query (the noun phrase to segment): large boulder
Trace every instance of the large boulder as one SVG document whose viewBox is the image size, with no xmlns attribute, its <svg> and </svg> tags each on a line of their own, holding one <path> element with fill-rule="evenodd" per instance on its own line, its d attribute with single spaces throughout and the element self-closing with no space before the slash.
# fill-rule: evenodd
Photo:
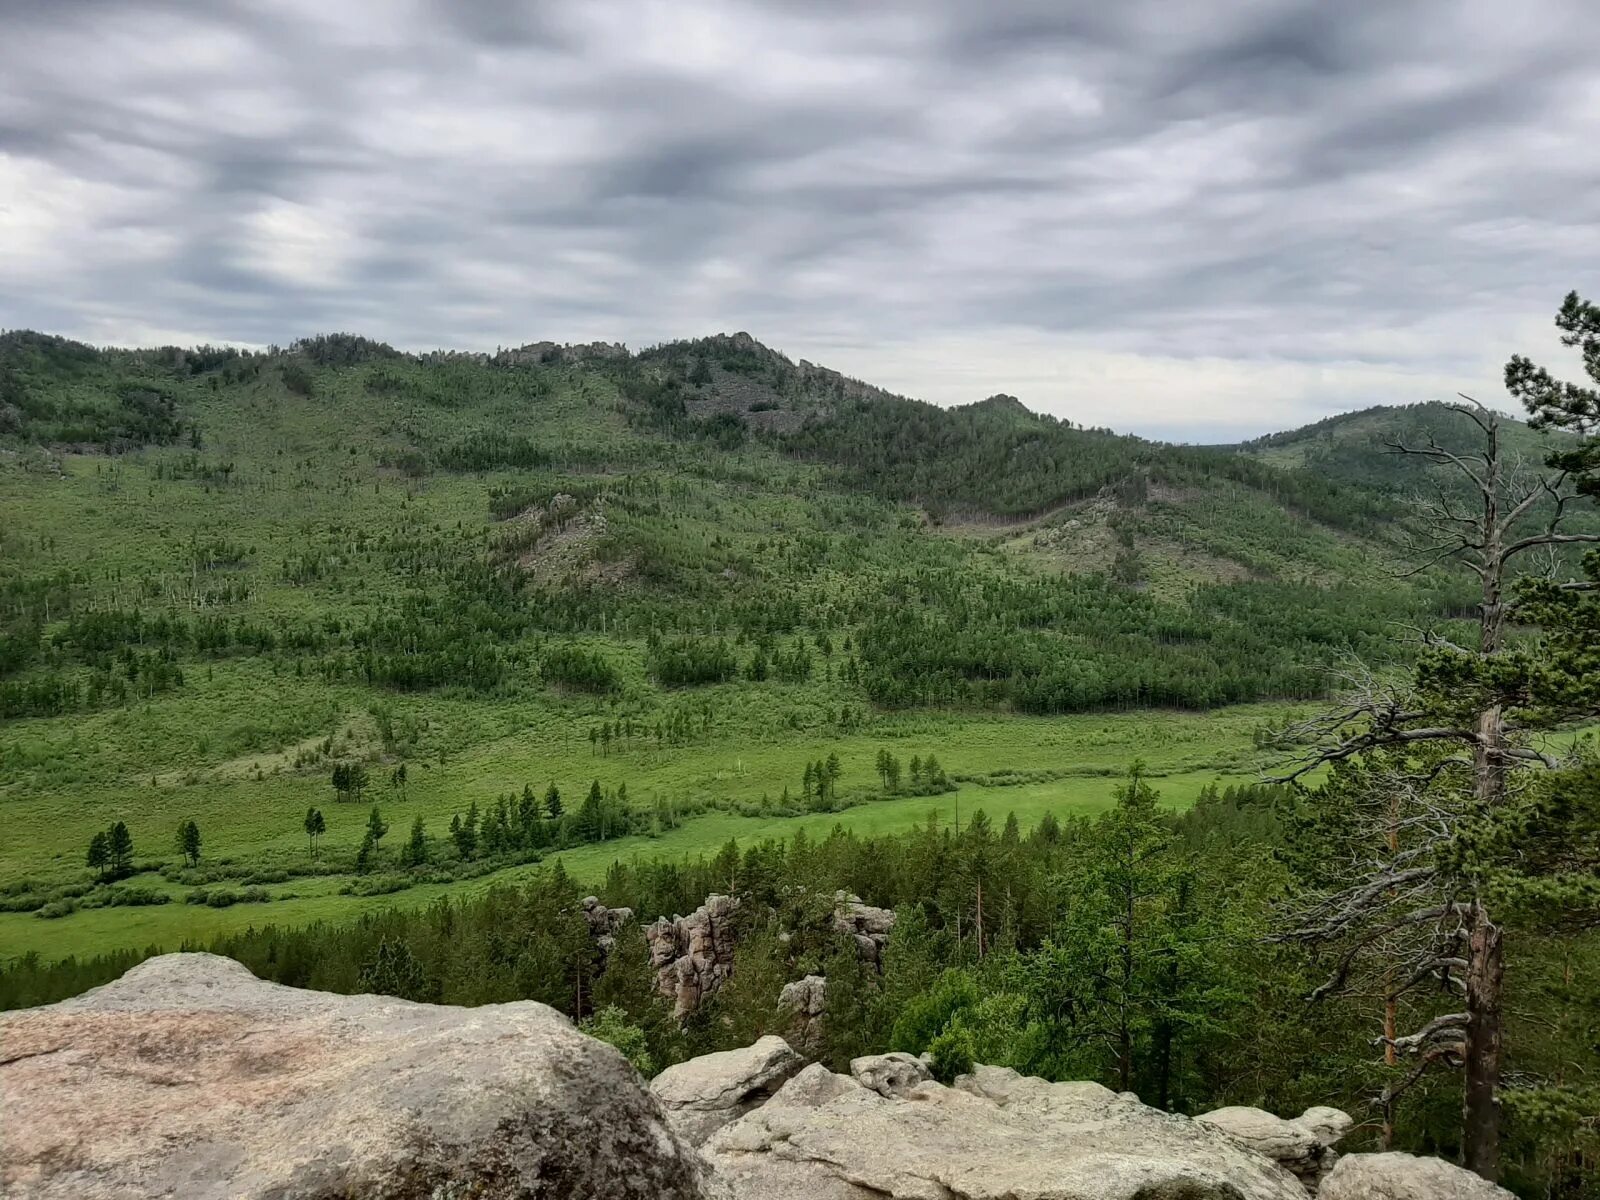
<svg viewBox="0 0 1600 1200">
<path fill-rule="evenodd" d="M 1351 1155 L 1340 1158 L 1323 1182 L 1317 1200 L 1514 1200 L 1513 1194 L 1471 1172 L 1436 1158 L 1420 1157 L 1396 1152 Z"/>
<path fill-rule="evenodd" d="M 0 1193 L 15 1200 L 133 1200 L 144 1197 L 268 1199 L 503 1197 L 694 1198 L 704 1195 L 704 1163 L 670 1129 L 662 1111 L 618 1052 L 581 1034 L 558 1012 L 534 1001 L 469 1008 L 423 1005 L 380 996 L 334 996 L 261 982 L 237 962 L 208 954 L 178 954 L 149 959 L 115 982 L 57 1005 L 0 1015 Z"/>
<path fill-rule="evenodd" d="M 921 1200 L 957 1196 L 967 1200 L 1135 1200 L 1305 1200 L 1305 1189 L 1291 1173 L 1212 1127 L 1155 1110 L 1093 1083 L 1052 1084 L 998 1068 L 980 1067 L 951 1087 L 925 1081 L 890 1097 L 856 1081 L 809 1067 L 766 1104 L 716 1132 L 702 1149 L 736 1200 Z"/>
<path fill-rule="evenodd" d="M 705 1055 L 665 1069 L 650 1084 L 651 1091 L 662 1104 L 675 1131 L 697 1147 L 720 1128 L 767 1101 L 805 1062 L 781 1037 L 767 1035 L 748 1047 Z"/>
<path fill-rule="evenodd" d="M 1339 1157 L 1333 1147 L 1353 1125 L 1353 1119 L 1340 1110 L 1320 1106 L 1309 1109 L 1299 1118 L 1285 1119 L 1257 1108 L 1234 1106 L 1200 1114 L 1194 1120 L 1224 1132 L 1256 1152 L 1274 1160 L 1301 1179 L 1308 1191 L 1315 1193 L 1325 1175 Z"/>
</svg>

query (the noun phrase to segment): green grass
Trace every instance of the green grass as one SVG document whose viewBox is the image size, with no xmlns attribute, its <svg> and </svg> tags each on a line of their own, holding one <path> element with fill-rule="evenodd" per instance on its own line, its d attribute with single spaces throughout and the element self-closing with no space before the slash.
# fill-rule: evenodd
<svg viewBox="0 0 1600 1200">
<path fill-rule="evenodd" d="M 508 652 L 509 676 L 490 687 L 395 692 L 361 682 L 351 642 L 328 651 L 182 652 L 183 686 L 155 697 L 0 723 L 0 884 L 29 879 L 47 887 L 85 880 L 84 853 L 92 833 L 119 819 L 131 826 L 139 864 L 173 863 L 179 821 L 199 822 L 206 861 L 236 873 L 308 866 L 301 821 L 310 804 L 326 814 L 325 861 L 347 864 L 363 834 L 368 805 L 336 805 L 328 780 L 333 761 L 362 759 L 391 830 L 384 852 L 391 857 L 417 814 L 438 839 L 455 813 L 555 781 L 573 806 L 595 778 L 643 805 L 696 815 L 654 838 L 635 838 L 564 852 L 573 872 L 594 879 L 618 856 L 705 854 L 721 844 L 832 826 L 891 832 L 959 806 L 1030 823 L 1045 811 L 1090 812 L 1107 802 L 1113 776 L 1143 757 L 1177 805 L 1212 778 L 1253 778 L 1255 730 L 1286 715 L 1272 703 L 1204 713 L 1153 711 L 1043 718 L 998 711 L 878 711 L 843 673 L 865 625 L 925 580 L 953 579 L 974 598 L 1031 579 L 1104 567 L 1059 520 L 973 538 L 932 535 L 919 508 L 844 487 L 840 470 L 753 439 L 731 450 L 655 435 L 628 419 L 614 377 L 558 365 L 513 370 L 392 360 L 312 371 L 312 396 L 288 389 L 279 360 L 237 377 L 176 372 L 110 355 L 57 375 L 29 365 L 42 394 L 77 405 L 109 403 L 124 379 L 151 380 L 173 394 L 185 429 L 180 443 L 111 456 L 29 446 L 0 454 L 0 589 L 70 575 L 76 613 L 116 607 L 185 618 L 220 616 L 282 631 L 341 621 L 343 635 L 414 605 L 474 605 L 493 590 L 472 581 L 514 524 L 491 520 L 491 494 L 580 494 L 583 518 L 602 530 L 563 557 L 528 546 L 530 586 L 519 602 L 536 617 Z M 1197 481 L 1192 492 L 1155 492 L 1124 513 L 1168 625 L 1150 660 L 1163 665 L 1198 639 L 1183 623 L 1190 590 L 1210 577 L 1256 572 L 1280 581 L 1360 574 L 1361 550 L 1255 491 Z M 271 904 L 90 909 L 55 920 L 0 913 L 0 956 L 33 949 L 50 956 L 203 938 L 248 924 L 338 919 L 386 905 L 428 903 L 444 884 L 368 899 L 338 895 L 346 876 L 302 876 L 271 887 Z M 744 682 L 678 691 L 656 687 L 645 670 L 649 633 L 725 635 L 750 662 L 750 628 L 809 639 L 816 671 L 806 684 Z M 622 681 L 611 696 L 564 695 L 540 682 L 535 665 L 547 637 L 603 648 Z M 902 759 L 935 753 L 960 790 L 939 799 L 876 799 L 875 758 L 886 747 Z M 710 730 L 690 745 L 638 743 L 595 755 L 588 731 L 618 718 L 656 724 L 679 712 L 710 717 Z M 845 812 L 797 817 L 750 816 L 799 791 L 806 762 L 839 756 Z M 539 469 L 445 470 L 449 450 L 478 432 L 540 446 L 552 459 Z M 23 676 L 88 678 L 90 654 L 50 644 L 66 625 L 59 607 L 21 622 L 47 648 Z M 1068 612 L 1053 650 L 1115 675 L 1117 638 Z M 224 540 L 241 560 L 208 570 L 195 552 Z M 543 621 L 537 607 L 578 594 L 586 610 Z M 1309 624 L 1304 594 L 1277 599 L 1295 629 Z M 402 797 L 385 782 L 400 761 L 410 779 Z M 981 782 L 1009 770 L 1030 781 L 1002 788 Z M 147 871 L 134 884 L 186 893 Z M 1314 660 L 1321 648 L 1297 645 L 1283 654 Z M 297 571 L 306 555 L 320 556 L 320 572 Z"/>
</svg>

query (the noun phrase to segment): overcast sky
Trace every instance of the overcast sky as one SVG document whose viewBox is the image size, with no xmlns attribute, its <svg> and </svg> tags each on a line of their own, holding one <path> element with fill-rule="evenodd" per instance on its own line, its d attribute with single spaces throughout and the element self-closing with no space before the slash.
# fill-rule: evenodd
<svg viewBox="0 0 1600 1200">
<path fill-rule="evenodd" d="M 1011 392 L 1035 409 L 1149 435 L 1216 441 L 1293 425 L 1342 409 L 1475 393 L 1499 398 L 1498 366 L 1513 349 L 1560 361 L 1551 318 L 1566 290 L 1600 291 L 1600 11 L 1594 0 L 1174 2 L 575 0 L 0 0 L 0 327 L 32 327 L 101 343 L 283 342 L 313 332 L 349 329 L 411 348 L 491 349 L 536 340 L 653 342 L 739 328 L 786 352 L 940 404 Z"/>
</svg>

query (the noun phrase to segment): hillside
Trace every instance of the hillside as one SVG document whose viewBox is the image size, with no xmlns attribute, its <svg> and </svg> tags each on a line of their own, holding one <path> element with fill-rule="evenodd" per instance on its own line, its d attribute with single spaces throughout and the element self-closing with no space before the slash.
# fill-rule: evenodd
<svg viewBox="0 0 1600 1200">
<path fill-rule="evenodd" d="M 1104 776 L 1143 752 L 1180 803 L 1212 775 L 1248 769 L 1254 729 L 1326 690 L 1326 668 L 1352 653 L 1378 662 L 1403 653 L 1392 626 L 1452 620 L 1463 602 L 1449 578 L 1394 583 L 1396 490 L 1354 437 L 1337 438 L 1339 469 L 1313 453 L 1327 438 L 1310 430 L 1239 450 L 1166 446 L 1035 415 L 1008 396 L 945 411 L 783 356 L 741 333 L 643 350 L 541 343 L 492 355 L 410 355 L 347 334 L 311 339 L 284 350 L 103 350 L 16 332 L 0 344 L 0 794 L 13 832 L 0 844 L 12 945 L 110 945 L 218 926 L 238 900 L 272 901 L 304 918 L 407 889 L 414 898 L 558 850 L 598 871 L 612 855 L 660 845 L 677 853 L 811 819 L 904 828 L 943 802 L 1043 813 L 1051 803 L 1104 805 Z M 110 900 L 82 863 L 92 834 L 121 819 L 134 831 L 137 876 Z M 182 866 L 172 831 L 192 819 L 207 839 L 198 865 Z M 377 800 L 393 832 L 359 860 L 369 807 Z M 415 819 L 428 852 L 410 862 L 401 843 Z M 309 807 L 325 810 L 325 841 L 301 827 Z M 470 842 L 447 834 L 453 816 L 483 831 Z M 1252 703 L 1203 720 L 1181 714 Z"/>
</svg>

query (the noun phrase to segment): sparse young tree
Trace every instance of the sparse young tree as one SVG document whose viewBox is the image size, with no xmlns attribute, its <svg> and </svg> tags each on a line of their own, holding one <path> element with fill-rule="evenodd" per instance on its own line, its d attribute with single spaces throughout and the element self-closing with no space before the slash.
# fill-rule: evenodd
<svg viewBox="0 0 1600 1200">
<path fill-rule="evenodd" d="M 419 813 L 414 819 L 404 856 L 405 865 L 418 866 L 428 862 L 427 837 L 423 817 Z"/>
<path fill-rule="evenodd" d="M 102 881 L 106 876 L 106 870 L 110 860 L 109 837 L 107 831 L 102 830 L 95 833 L 90 840 L 87 853 L 86 866 L 97 870 Z"/>
<path fill-rule="evenodd" d="M 303 822 L 303 827 L 308 837 L 308 846 L 310 855 L 314 858 L 317 852 L 318 840 L 326 831 L 326 821 L 320 810 L 314 807 L 309 807 Z"/>
<path fill-rule="evenodd" d="M 179 824 L 175 841 L 176 847 L 191 866 L 197 866 L 199 861 L 202 841 L 197 823 L 192 819 L 187 819 Z"/>
<path fill-rule="evenodd" d="M 367 827 L 367 833 L 372 839 L 375 849 L 388 831 L 388 824 L 382 819 L 378 806 L 373 806 L 370 812 Z"/>
</svg>

